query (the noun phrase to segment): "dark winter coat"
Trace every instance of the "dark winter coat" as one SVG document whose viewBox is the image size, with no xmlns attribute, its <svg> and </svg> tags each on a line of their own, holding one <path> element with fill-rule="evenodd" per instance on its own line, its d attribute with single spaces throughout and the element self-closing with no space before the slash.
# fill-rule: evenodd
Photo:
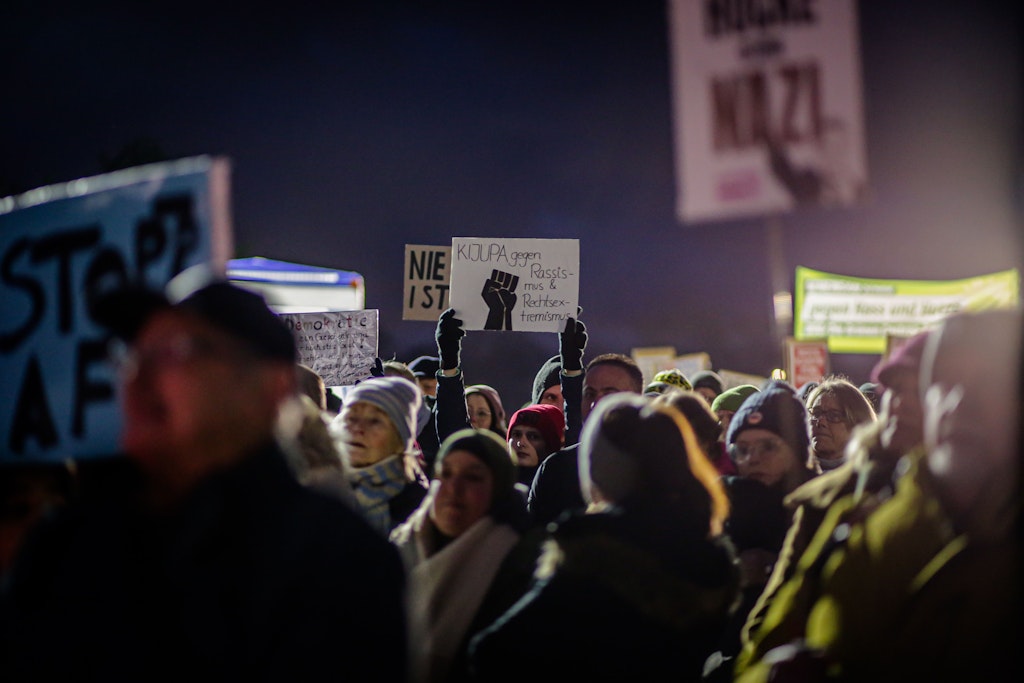
<svg viewBox="0 0 1024 683">
<path fill-rule="evenodd" d="M 722 545 L 704 539 L 684 540 L 665 532 L 667 526 L 635 518 L 618 510 L 596 514 L 571 516 L 558 525 L 548 542 L 530 591 L 504 615 L 473 639 L 470 649 L 470 668 L 477 681 L 521 681 L 534 679 L 543 671 L 547 680 L 586 681 L 699 681 L 704 660 L 717 642 L 728 611 L 738 593 L 731 553 Z"/>
</svg>

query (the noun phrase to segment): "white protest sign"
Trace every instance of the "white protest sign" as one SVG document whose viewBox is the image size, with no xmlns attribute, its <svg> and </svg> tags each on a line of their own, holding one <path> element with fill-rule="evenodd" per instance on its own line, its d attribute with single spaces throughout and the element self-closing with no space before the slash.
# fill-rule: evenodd
<svg viewBox="0 0 1024 683">
<path fill-rule="evenodd" d="M 576 317 L 579 285 L 579 241 L 570 239 L 482 238 L 453 238 L 451 264 L 451 304 L 466 330 L 489 330 L 559 332 L 564 329 L 566 317 Z"/>
<path fill-rule="evenodd" d="M 365 309 L 356 311 L 280 314 L 280 318 L 292 332 L 296 342 L 300 362 L 311 368 L 322 377 L 326 386 L 337 386 L 350 385 L 369 376 L 377 354 L 378 344 L 378 309 Z"/>
<path fill-rule="evenodd" d="M 403 320 L 423 320 L 436 322 L 438 317 L 449 305 L 449 268 L 451 253 L 451 246 L 405 245 L 405 282 L 404 289 Z"/>
<path fill-rule="evenodd" d="M 98 295 L 130 282 L 161 288 L 175 275 L 189 266 L 206 262 L 222 273 L 231 248 L 228 196 L 229 166 L 226 159 L 200 157 L 141 167 L 42 188 L 0 200 L 0 373 L 0 459 L 6 462 L 48 462 L 116 454 L 121 418 L 115 397 L 113 372 L 106 362 L 107 333 L 94 322 L 89 305 Z"/>
<path fill-rule="evenodd" d="M 737 2 L 733 0 L 669 0 L 672 79 L 673 121 L 676 134 L 677 215 L 685 222 L 790 210 L 801 205 L 848 205 L 856 202 L 867 192 L 867 169 L 856 7 L 853 0 L 774 2 Z"/>
</svg>

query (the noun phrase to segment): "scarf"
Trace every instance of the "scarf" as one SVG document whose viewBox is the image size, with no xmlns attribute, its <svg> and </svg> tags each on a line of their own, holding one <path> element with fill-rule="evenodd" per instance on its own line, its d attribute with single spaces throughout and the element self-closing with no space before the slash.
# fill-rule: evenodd
<svg viewBox="0 0 1024 683">
<path fill-rule="evenodd" d="M 347 476 L 359 506 L 372 526 L 386 536 L 390 533 L 391 521 L 389 502 L 402 491 L 408 482 L 405 471 L 403 456 L 399 454 L 385 459 L 366 467 L 348 470 Z"/>
<path fill-rule="evenodd" d="M 450 667 L 465 639 L 466 633 L 497 573 L 500 565 L 519 539 L 519 534 L 507 525 L 498 524 L 489 516 L 484 517 L 439 551 L 432 553 L 435 530 L 428 514 L 430 497 L 407 524 L 412 530 L 405 540 L 411 547 L 403 549 L 412 553 L 414 564 L 409 573 L 409 610 L 411 634 L 410 638 L 413 678 L 416 683 L 438 682 L 447 679 Z"/>
</svg>

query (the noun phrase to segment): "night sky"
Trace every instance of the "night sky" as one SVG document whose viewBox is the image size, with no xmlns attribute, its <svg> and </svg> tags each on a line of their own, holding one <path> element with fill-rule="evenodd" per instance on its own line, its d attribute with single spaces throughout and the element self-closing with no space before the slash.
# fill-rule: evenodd
<svg viewBox="0 0 1024 683">
<path fill-rule="evenodd" d="M 140 159 L 215 154 L 231 158 L 235 253 L 358 271 L 366 278 L 366 307 L 380 309 L 380 355 L 406 360 L 434 350 L 432 323 L 400 320 L 404 244 L 448 244 L 453 236 L 576 238 L 581 248 L 581 306 L 592 339 L 585 355 L 671 344 L 680 354 L 707 351 L 715 368 L 764 375 L 782 362 L 772 322 L 772 262 L 767 217 L 683 225 L 676 217 L 667 25 L 665 2 L 587 3 L 371 2 L 366 10 L 312 8 L 315 4 L 165 3 L 139 10 L 137 3 L 40 3 L 17 0 L 4 7 L 0 43 L 5 79 L 0 118 L 0 196 L 101 172 L 127 148 Z M 796 265 L 862 277 L 953 280 L 1022 266 L 1022 94 L 1021 11 L 999 2 L 860 2 L 862 65 L 871 193 L 863 206 L 805 210 L 775 218 L 782 234 L 778 263 L 790 286 Z M 494 384 L 509 407 L 527 401 L 534 371 L 558 349 L 555 334 L 471 332 L 464 341 L 466 381 Z M 860 384 L 877 356 L 835 356 L 832 366 Z"/>
</svg>

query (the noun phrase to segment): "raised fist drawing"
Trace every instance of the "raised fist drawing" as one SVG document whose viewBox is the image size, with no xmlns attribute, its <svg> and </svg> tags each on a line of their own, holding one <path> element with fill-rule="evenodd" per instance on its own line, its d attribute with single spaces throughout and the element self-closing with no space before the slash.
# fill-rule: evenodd
<svg viewBox="0 0 1024 683">
<path fill-rule="evenodd" d="M 484 330 L 512 330 L 511 314 L 517 300 L 516 289 L 520 278 L 516 275 L 494 269 L 490 278 L 485 281 L 481 295 L 489 309 L 488 315 L 484 326 Z"/>
</svg>

